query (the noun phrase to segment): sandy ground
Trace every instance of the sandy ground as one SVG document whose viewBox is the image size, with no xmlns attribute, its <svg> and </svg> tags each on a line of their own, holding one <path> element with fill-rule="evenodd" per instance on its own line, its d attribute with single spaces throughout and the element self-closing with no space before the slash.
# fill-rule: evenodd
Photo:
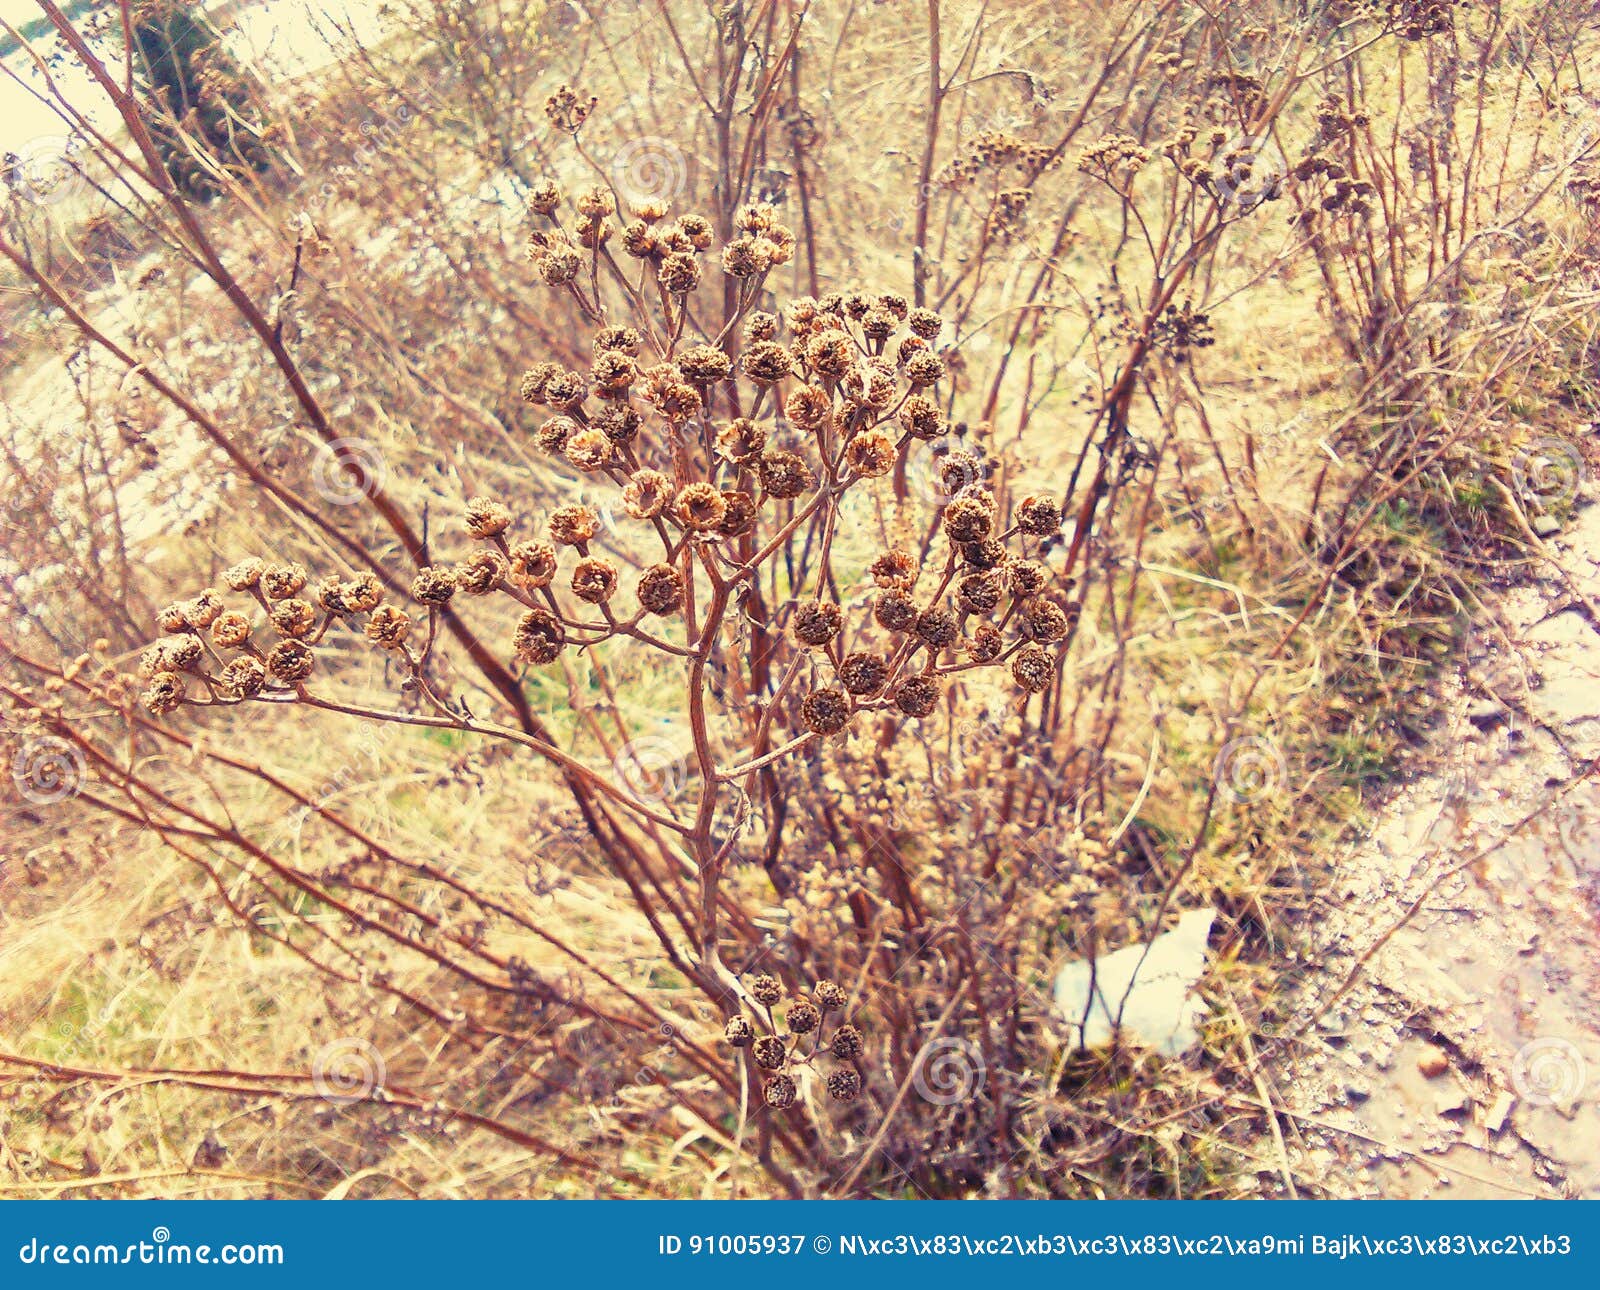
<svg viewBox="0 0 1600 1290">
<path fill-rule="evenodd" d="M 1429 766 L 1381 807 L 1369 835 L 1350 850 L 1325 898 L 1331 908 L 1305 969 L 1294 1073 L 1281 1088 L 1290 1155 L 1335 1192 L 1401 1197 L 1600 1196 L 1600 767 L 1600 506 L 1591 483 L 1582 509 L 1547 544 L 1560 568 L 1491 598 L 1491 623 L 1476 631 L 1440 704 Z"/>
</svg>

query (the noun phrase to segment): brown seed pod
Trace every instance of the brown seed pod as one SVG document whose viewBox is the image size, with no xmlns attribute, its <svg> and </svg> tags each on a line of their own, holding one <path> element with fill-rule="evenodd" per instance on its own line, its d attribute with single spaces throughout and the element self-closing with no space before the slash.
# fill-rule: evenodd
<svg viewBox="0 0 1600 1290">
<path fill-rule="evenodd" d="M 465 512 L 465 525 L 469 536 L 478 539 L 487 539 L 504 533 L 510 526 L 512 517 L 508 507 L 493 499 L 480 497 L 469 500 Z"/>
<path fill-rule="evenodd" d="M 1013 658 L 1011 666 L 1013 677 L 1021 688 L 1030 693 L 1040 693 L 1050 686 L 1054 675 L 1054 658 L 1048 651 L 1037 645 L 1025 645 Z"/>
<path fill-rule="evenodd" d="M 582 560 L 575 566 L 571 583 L 574 594 L 580 599 L 592 604 L 601 604 L 609 601 L 614 594 L 618 583 L 617 569 L 610 561 L 598 558 L 588 558 Z"/>
<path fill-rule="evenodd" d="M 788 1059 L 787 1047 L 783 1039 L 769 1035 L 756 1038 L 752 1046 L 752 1054 L 757 1065 L 764 1069 L 771 1070 L 781 1069 Z"/>
<path fill-rule="evenodd" d="M 510 547 L 509 575 L 522 585 L 533 588 L 541 588 L 549 585 L 558 569 L 558 552 L 554 545 L 546 541 L 523 540 Z"/>
<path fill-rule="evenodd" d="M 827 979 L 817 981 L 813 991 L 813 996 L 819 1008 L 824 1012 L 842 1011 L 847 1004 L 848 994 L 837 982 Z"/>
<path fill-rule="evenodd" d="M 837 635 L 842 627 L 842 612 L 839 606 L 830 602 L 807 602 L 797 607 L 792 620 L 792 630 L 797 641 L 807 647 L 820 647 L 825 645 Z"/>
<path fill-rule="evenodd" d="M 771 384 L 782 380 L 792 372 L 793 359 L 788 349 L 775 341 L 766 340 L 753 343 L 741 357 L 741 369 L 748 378 L 759 384 Z"/>
<path fill-rule="evenodd" d="M 828 1077 L 826 1084 L 829 1094 L 833 1099 L 845 1103 L 853 1102 L 861 1093 L 861 1079 L 855 1070 L 846 1068 L 833 1071 Z"/>
<path fill-rule="evenodd" d="M 823 689 L 807 696 L 801 706 L 801 720 L 806 729 L 814 733 L 825 736 L 836 734 L 848 725 L 851 715 L 851 708 L 848 696 L 842 691 L 835 689 Z"/>
<path fill-rule="evenodd" d="M 839 665 L 837 675 L 846 693 L 857 696 L 869 696 L 878 693 L 889 678 L 889 666 L 885 660 L 873 653 L 857 652 L 846 656 Z"/>
<path fill-rule="evenodd" d="M 249 640 L 252 628 L 249 619 L 239 612 L 230 611 L 221 614 L 212 625 L 211 632 L 213 642 L 218 646 L 224 648 L 236 648 L 243 645 Z"/>
<path fill-rule="evenodd" d="M 758 509 L 754 498 L 748 493 L 741 490 L 723 490 L 722 495 L 727 508 L 723 518 L 717 527 L 717 533 L 724 538 L 738 537 L 754 529 Z"/>
<path fill-rule="evenodd" d="M 1031 496 L 1024 499 L 1019 506 L 1016 515 L 1016 522 L 1021 531 L 1036 536 L 1049 536 L 1058 533 L 1061 527 L 1062 517 L 1060 504 L 1052 498 L 1043 496 Z"/>
<path fill-rule="evenodd" d="M 411 623 L 409 615 L 395 606 L 379 606 L 369 617 L 364 630 L 366 637 L 383 649 L 398 650 L 409 634 Z"/>
<path fill-rule="evenodd" d="M 833 1056 L 841 1060 L 850 1060 L 860 1055 L 864 1047 L 862 1035 L 857 1026 L 845 1024 L 838 1027 L 830 1041 L 830 1050 Z"/>
<path fill-rule="evenodd" d="M 874 606 L 874 618 L 880 625 L 892 631 L 911 631 L 919 618 L 916 603 L 909 593 L 901 590 L 889 590 L 878 596 Z"/>
<path fill-rule="evenodd" d="M 767 1105 L 773 1109 L 782 1110 L 792 1107 L 797 1097 L 797 1090 L 794 1080 L 786 1074 L 778 1073 L 769 1078 L 764 1085 L 763 1096 Z"/>
<path fill-rule="evenodd" d="M 957 543 L 971 543 L 980 542 L 989 537 L 993 526 L 994 514 L 993 507 L 978 496 L 960 496 L 951 501 L 943 513 L 943 526 L 950 540 Z"/>
<path fill-rule="evenodd" d="M 460 590 L 470 595 L 488 595 L 501 586 L 509 568 L 507 561 L 496 551 L 487 549 L 476 552 L 466 560 L 456 565 L 452 572 Z"/>
<path fill-rule="evenodd" d="M 957 622 L 952 614 L 942 608 L 929 608 L 918 616 L 915 626 L 915 634 L 935 652 L 954 643 L 959 634 Z"/>
<path fill-rule="evenodd" d="M 1003 652 L 1004 642 L 1000 630 L 991 624 L 980 624 L 975 628 L 971 639 L 966 646 L 967 652 L 974 662 L 985 663 L 994 661 Z"/>
<path fill-rule="evenodd" d="M 565 628 L 558 618 L 545 609 L 536 607 L 527 611 L 520 621 L 513 639 L 513 645 L 517 659 L 535 666 L 540 666 L 553 662 L 560 654 L 566 642 Z"/>
<path fill-rule="evenodd" d="M 676 515 L 686 528 L 694 532 L 704 532 L 716 529 L 726 515 L 727 505 L 720 490 L 709 482 L 696 482 L 685 487 L 678 495 L 674 508 Z"/>
<path fill-rule="evenodd" d="M 226 693 L 237 698 L 252 698 L 259 694 L 266 684 L 267 674 L 265 666 L 256 658 L 246 656 L 233 659 L 222 669 L 219 678 L 220 687 Z"/>
<path fill-rule="evenodd" d="M 794 453 L 781 450 L 767 449 L 757 460 L 757 469 L 762 486 L 771 497 L 782 499 L 797 497 L 815 484 L 815 475 L 804 461 Z"/>
<path fill-rule="evenodd" d="M 457 586 L 453 572 L 446 568 L 426 567 L 418 571 L 411 584 L 411 596 L 420 603 L 438 605 L 446 604 L 455 594 Z"/>
<path fill-rule="evenodd" d="M 750 986 L 752 996 L 760 1003 L 769 1007 L 779 1002 L 783 995 L 782 983 L 775 976 L 768 974 L 759 974 L 752 979 Z"/>
<path fill-rule="evenodd" d="M 653 519 L 662 514 L 671 497 L 671 481 L 661 472 L 648 469 L 642 469 L 633 473 L 623 491 L 624 505 L 630 515 L 637 519 Z"/>
<path fill-rule="evenodd" d="M 236 563 L 223 573 L 223 581 L 233 591 L 242 591 L 257 587 L 267 566 L 263 560 L 252 557 Z"/>
<path fill-rule="evenodd" d="M 750 1021 L 741 1014 L 730 1019 L 725 1023 L 724 1034 L 725 1042 L 735 1048 L 744 1048 L 749 1046 L 754 1037 L 754 1031 Z"/>
<path fill-rule="evenodd" d="M 785 1024 L 792 1034 L 806 1034 L 815 1030 L 821 1021 L 821 1013 L 814 1004 L 803 999 L 792 1001 L 786 1013 Z"/>
<path fill-rule="evenodd" d="M 569 505 L 558 508 L 551 513 L 548 526 L 551 539 L 557 544 L 583 546 L 593 539 L 599 527 L 599 515 L 588 505 Z"/>
<path fill-rule="evenodd" d="M 298 639 L 304 639 L 312 635 L 316 628 L 318 619 L 316 609 L 306 601 L 296 598 L 290 598 L 273 604 L 269 612 L 269 618 L 274 628 L 283 636 Z"/>
<path fill-rule="evenodd" d="M 1025 634 L 1032 640 L 1045 643 L 1053 643 L 1062 640 L 1071 627 L 1067 613 L 1053 602 L 1042 598 L 1036 598 L 1026 604 L 1021 615 L 1021 625 Z"/>
<path fill-rule="evenodd" d="M 747 462 L 759 456 L 767 443 L 767 431 L 748 418 L 736 418 L 718 433 L 716 444 L 718 454 L 729 461 L 737 463 Z"/>
<path fill-rule="evenodd" d="M 306 680 L 314 671 L 315 659 L 313 651 L 299 640 L 283 640 L 269 651 L 266 660 L 266 667 L 273 679 L 285 684 L 298 684 Z"/>
<path fill-rule="evenodd" d="M 599 471 L 612 462 L 616 454 L 613 442 L 601 429 L 590 427 L 572 435 L 565 443 L 564 452 L 567 460 L 576 469 L 583 472 Z"/>
<path fill-rule="evenodd" d="M 883 476 L 893 469 L 896 458 L 895 442 L 881 429 L 864 430 L 851 439 L 846 449 L 846 460 L 848 465 L 864 478 L 875 478 Z"/>
<path fill-rule="evenodd" d="M 304 567 L 296 562 L 285 565 L 273 565 L 263 569 L 259 582 L 260 589 L 268 600 L 280 600 L 295 596 L 307 585 L 308 575 Z"/>
<path fill-rule="evenodd" d="M 671 564 L 656 564 L 645 571 L 638 581 L 636 594 L 640 607 L 650 613 L 666 616 L 676 613 L 682 608 L 685 597 L 684 579 L 678 569 Z"/>
<path fill-rule="evenodd" d="M 1017 560 L 1008 565 L 1005 575 L 1012 594 L 1019 599 L 1028 599 L 1039 594 L 1047 584 L 1050 575 L 1047 567 L 1038 561 L 1032 560 Z"/>
<path fill-rule="evenodd" d="M 897 686 L 892 696 L 894 703 L 903 713 L 914 718 L 921 719 L 931 715 L 938 706 L 941 696 L 940 688 L 931 678 L 919 675 L 909 678 Z"/>
<path fill-rule="evenodd" d="M 141 703 L 152 715 L 161 716 L 177 708 L 184 700 L 186 693 L 184 682 L 180 676 L 172 672 L 159 672 L 153 676 L 141 694 Z"/>
<path fill-rule="evenodd" d="M 957 584 L 957 596 L 962 608 L 972 612 L 990 612 L 998 606 L 1003 596 L 1004 590 L 1000 577 L 992 570 L 965 575 Z"/>
</svg>

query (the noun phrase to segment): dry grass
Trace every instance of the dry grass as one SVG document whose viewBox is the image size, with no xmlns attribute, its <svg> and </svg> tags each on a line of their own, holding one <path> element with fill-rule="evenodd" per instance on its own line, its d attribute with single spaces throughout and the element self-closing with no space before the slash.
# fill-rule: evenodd
<svg viewBox="0 0 1600 1290">
<path fill-rule="evenodd" d="M 34 315 L 6 375 L 15 468 L 5 557 L 25 570 L 71 568 L 72 596 L 25 594 L 1 640 L 28 660 L 4 680 L 18 747 L 48 731 L 115 752 L 113 766 L 227 822 L 258 854 L 93 809 L 117 775 L 83 763 L 77 799 L 16 805 L 4 839 L 0 1075 L 10 1086 L 3 1194 L 405 1195 L 764 1194 L 839 1186 L 862 1194 L 1279 1195 L 1303 1182 L 1260 1110 L 1286 1039 L 1273 1033 L 1276 977 L 1292 966 L 1326 842 L 1419 728 L 1414 699 L 1457 629 L 1485 560 L 1516 554 L 1494 478 L 1516 484 L 1530 444 L 1560 440 L 1587 420 L 1592 216 L 1566 189 L 1576 142 L 1559 93 L 1581 61 L 1546 5 L 1493 5 L 1422 41 L 1361 32 L 1307 60 L 1290 6 L 1252 4 L 1214 27 L 1187 28 L 1171 6 L 1014 6 L 986 17 L 943 5 L 944 98 L 928 165 L 928 32 L 920 9 L 813 21 L 784 100 L 718 125 L 664 26 L 516 25 L 501 6 L 478 6 L 465 40 L 502 39 L 492 73 L 474 63 L 418 98 L 451 11 L 418 6 L 411 32 L 266 106 L 282 122 L 283 170 L 195 215 L 128 220 L 115 278 L 65 278 L 79 228 L 56 207 L 30 213 L 27 265 L 214 420 L 240 455 L 232 463 L 101 349 L 60 368 L 73 329 L 60 307 Z M 801 885 L 783 896 L 753 862 L 729 873 L 727 894 L 750 922 L 748 945 L 798 979 L 826 963 L 860 983 L 905 925 L 850 918 L 851 889 L 888 904 L 863 839 L 888 838 L 921 899 L 981 945 L 1004 945 L 1019 996 L 1009 1022 L 963 1009 L 944 950 L 903 953 L 904 992 L 864 1010 L 882 1054 L 862 1108 L 799 1108 L 776 1174 L 756 1160 L 758 1114 L 685 1053 L 714 1049 L 723 1018 L 663 956 L 649 922 L 564 793 L 526 757 L 463 733 L 368 725 L 293 709 L 173 720 L 189 746 L 153 737 L 102 697 L 173 589 L 203 586 L 239 554 L 268 550 L 328 568 L 345 555 L 248 478 L 255 469 L 397 570 L 405 545 L 361 507 L 328 507 L 319 436 L 244 322 L 173 248 L 215 244 L 240 291 L 273 319 L 338 435 L 373 444 L 396 506 L 438 545 L 466 495 L 502 494 L 533 510 L 571 493 L 574 473 L 537 455 L 514 384 L 535 357 L 576 362 L 572 310 L 538 295 L 521 253 L 522 213 L 495 199 L 550 173 L 576 185 L 589 167 L 543 124 L 543 97 L 565 79 L 603 97 L 580 147 L 613 178 L 640 156 L 670 174 L 678 209 L 732 214 L 715 181 L 735 164 L 756 189 L 780 175 L 799 250 L 772 285 L 777 297 L 915 280 L 914 231 L 927 227 L 929 295 L 959 326 L 951 395 L 1016 496 L 1063 487 L 1109 401 L 1159 278 L 1132 213 L 1176 233 L 1193 188 L 1153 163 L 1129 202 L 1074 168 L 1079 150 L 1118 133 L 1158 138 L 1227 53 L 1284 99 L 1258 106 L 1292 158 L 1311 133 L 1320 96 L 1337 88 L 1369 117 L 1357 155 L 1376 164 L 1375 219 L 1317 245 L 1283 219 L 1315 190 L 1294 188 L 1205 245 L 1180 296 L 1208 315 L 1215 346 L 1147 355 L 1119 416 L 1161 459 L 1110 499 L 1080 571 L 1088 602 L 1045 710 L 1018 708 L 1007 687 L 972 683 L 959 718 L 896 744 L 876 776 L 858 743 L 831 744 L 793 768 L 781 854 Z M 1177 907 L 1219 907 L 1202 1052 L 1188 1060 L 1067 1049 L 1036 996 L 1059 957 L 1154 936 Z M 684 710 L 681 685 L 647 658 L 628 653 L 599 674 L 586 658 L 526 675 L 524 693 L 570 754 L 604 765 L 615 754 L 584 720 L 612 700 L 634 738 L 664 729 Z M 346 893 L 370 886 L 407 902 L 406 929 L 434 917 L 555 989 L 545 1000 L 481 990 L 264 873 L 265 857 Z M 1065 818 L 1112 846 L 1093 909 L 1070 914 L 1058 887 L 1027 881 L 999 906 L 971 896 L 958 858 L 1062 846 L 1053 812 L 1008 821 L 1003 794 L 1055 785 Z M 1014 237 L 988 236 L 989 183 L 939 187 L 942 168 L 991 128 L 1061 148 Z M 985 1057 L 978 1093 L 950 1107 L 910 1093 L 923 1049 L 948 1033 Z M 310 1080 L 329 1044 L 383 1070 L 389 1101 L 329 1102 Z M 848 583 L 897 521 L 895 499 L 880 490 L 850 513 L 833 559 Z M 1473 151 L 1412 164 L 1438 104 L 1445 41 L 1459 54 L 1450 112 Z M 383 697 L 393 670 L 342 644 L 325 665 L 353 696 Z M 499 702 L 493 681 L 450 653 L 439 682 L 481 714 Z M 1218 752 L 1241 739 L 1266 781 L 1230 780 Z M 1208 63 L 1165 77 L 1154 59 L 1178 41 Z M 781 54 L 789 13 L 776 4 L 753 42 Z M 290 946 L 326 936 L 335 973 L 315 970 Z M 660 18 L 692 43 L 701 19 L 672 5 Z M 508 640 L 510 606 L 482 615 L 485 640 Z M 255 771 L 277 776 L 316 804 L 309 816 Z M 497 1033 L 465 1043 L 455 1016 Z"/>
</svg>

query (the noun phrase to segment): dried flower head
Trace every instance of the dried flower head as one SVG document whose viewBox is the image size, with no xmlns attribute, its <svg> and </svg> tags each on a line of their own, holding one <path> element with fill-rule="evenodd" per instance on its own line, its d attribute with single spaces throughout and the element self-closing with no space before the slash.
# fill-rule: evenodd
<svg viewBox="0 0 1600 1290">
<path fill-rule="evenodd" d="M 782 1110 L 792 1107 L 796 1101 L 797 1089 L 794 1081 L 788 1074 L 778 1073 L 770 1077 L 766 1082 L 763 1089 L 763 1096 L 767 1105 L 773 1109 Z"/>
<path fill-rule="evenodd" d="M 816 1029 L 821 1021 L 821 1014 L 817 1007 L 809 1001 L 801 999 L 792 1002 L 788 1008 L 785 1020 L 788 1030 L 794 1034 L 806 1034 Z"/>
<path fill-rule="evenodd" d="M 767 430 L 747 418 L 737 418 L 719 431 L 716 441 L 718 455 L 733 463 L 744 463 L 758 457 L 765 447 L 767 440 Z"/>
<path fill-rule="evenodd" d="M 895 442 L 883 430 L 874 428 L 860 432 L 850 440 L 846 450 L 846 462 L 861 476 L 869 478 L 880 477 L 893 469 L 896 457 Z"/>
<path fill-rule="evenodd" d="M 410 591 L 413 599 L 423 604 L 440 605 L 448 603 L 457 590 L 456 580 L 452 570 L 436 567 L 424 567 L 413 578 Z"/>
<path fill-rule="evenodd" d="M 481 596 L 489 594 L 500 587 L 508 570 L 508 562 L 495 550 L 480 550 L 453 568 L 453 575 L 459 589 L 471 595 Z"/>
<path fill-rule="evenodd" d="M 260 660 L 253 657 L 246 656 L 233 659 L 223 667 L 218 678 L 220 687 L 224 693 L 237 698 L 254 698 L 264 689 L 267 679 L 267 670 Z"/>
<path fill-rule="evenodd" d="M 724 1029 L 724 1041 L 734 1048 L 744 1048 L 749 1046 L 754 1037 L 754 1030 L 749 1020 L 741 1014 L 727 1020 Z"/>
<path fill-rule="evenodd" d="M 1042 692 L 1050 686 L 1054 672 L 1054 659 L 1048 651 L 1037 645 L 1030 644 L 1023 647 L 1013 658 L 1011 668 L 1013 676 L 1021 688 L 1030 693 Z"/>
<path fill-rule="evenodd" d="M 480 497 L 469 500 L 465 512 L 465 526 L 470 536 L 477 539 L 488 539 L 504 533 L 510 526 L 512 517 L 508 507 L 493 499 Z"/>
<path fill-rule="evenodd" d="M 775 1036 L 770 1035 L 757 1038 L 752 1046 L 752 1056 L 759 1067 L 769 1070 L 780 1070 L 787 1062 L 787 1048 L 783 1040 Z"/>
<path fill-rule="evenodd" d="M 307 586 L 308 576 L 306 569 L 297 562 L 285 565 L 270 565 L 261 572 L 259 583 L 262 593 L 270 600 L 280 600 L 295 596 Z"/>
<path fill-rule="evenodd" d="M 964 495 L 953 499 L 943 512 L 943 527 L 951 541 L 964 544 L 981 541 L 990 535 L 994 519 L 994 508 L 985 498 L 975 495 Z"/>
<path fill-rule="evenodd" d="M 539 667 L 552 662 L 561 654 L 566 638 L 564 625 L 550 611 L 536 607 L 525 612 L 519 623 L 513 638 L 513 647 L 518 660 Z"/>
<path fill-rule="evenodd" d="M 741 490 L 723 490 L 722 495 L 726 508 L 723 518 L 719 523 L 716 532 L 723 537 L 737 537 L 753 529 L 758 511 L 755 499 L 748 493 Z"/>
<path fill-rule="evenodd" d="M 618 580 L 617 568 L 609 560 L 594 558 L 582 559 L 575 567 L 572 578 L 572 589 L 578 598 L 592 604 L 601 604 L 609 601 L 615 592 Z"/>
<path fill-rule="evenodd" d="M 303 599 L 291 598 L 273 604 L 269 612 L 269 618 L 274 628 L 285 637 L 303 639 L 312 635 L 317 625 L 317 610 Z"/>
<path fill-rule="evenodd" d="M 314 670 L 315 658 L 313 651 L 301 641 L 289 638 L 275 645 L 266 657 L 266 668 L 273 679 L 284 684 L 298 684 L 306 680 Z"/>
<path fill-rule="evenodd" d="M 1018 508 L 1016 519 L 1017 525 L 1023 532 L 1038 536 L 1048 536 L 1059 532 L 1062 520 L 1060 504 L 1052 498 L 1043 496 L 1031 496 L 1024 499 Z"/>
<path fill-rule="evenodd" d="M 566 440 L 564 447 L 565 455 L 570 464 L 580 471 L 591 472 L 601 470 L 611 462 L 615 456 L 614 442 L 599 428 L 587 428 L 579 431 Z"/>
<path fill-rule="evenodd" d="M 783 995 L 782 985 L 778 978 L 769 974 L 759 974 L 752 979 L 750 986 L 752 996 L 760 1003 L 769 1007 L 779 1002 Z"/>
<path fill-rule="evenodd" d="M 817 982 L 813 991 L 813 996 L 818 1006 L 823 1012 L 842 1011 L 848 1003 L 848 993 L 837 983 L 829 979 L 824 979 Z"/>
<path fill-rule="evenodd" d="M 590 507 L 582 504 L 559 507 L 551 513 L 548 526 L 551 539 L 559 545 L 583 546 L 593 539 L 599 527 L 599 515 Z"/>
<path fill-rule="evenodd" d="M 830 1096 L 839 1102 L 848 1103 L 856 1100 L 862 1090 L 860 1077 L 855 1070 L 846 1068 L 833 1071 L 827 1078 L 826 1085 Z"/>
<path fill-rule="evenodd" d="M 696 482 L 685 487 L 678 495 L 674 508 L 676 516 L 688 530 L 695 532 L 705 532 L 717 528 L 726 514 L 727 504 L 721 492 L 715 485 L 704 482 Z"/>
<path fill-rule="evenodd" d="M 803 645 L 810 647 L 824 646 L 836 636 L 842 628 L 843 616 L 839 606 L 830 602 L 817 601 L 801 604 L 795 611 L 792 623 L 792 628 L 795 638 Z"/>
<path fill-rule="evenodd" d="M 841 1060 L 850 1060 L 860 1055 L 864 1047 L 862 1035 L 857 1026 L 845 1024 L 838 1027 L 833 1036 L 830 1045 L 830 1050 L 833 1056 Z"/>
<path fill-rule="evenodd" d="M 663 616 L 676 613 L 682 608 L 685 597 L 685 587 L 682 575 L 676 567 L 665 563 L 652 566 L 641 575 L 637 585 L 637 598 L 640 605 L 647 612 Z"/>
<path fill-rule="evenodd" d="M 805 698 L 801 706 L 801 722 L 809 732 L 824 736 L 836 734 L 848 725 L 851 715 L 850 699 L 843 691 L 835 689 L 824 689 L 812 693 Z"/>
<path fill-rule="evenodd" d="M 1062 640 L 1070 629 L 1070 623 L 1066 611 L 1052 601 L 1037 597 L 1026 604 L 1021 615 L 1021 624 L 1024 632 L 1031 640 L 1047 643 L 1053 643 Z"/>
<path fill-rule="evenodd" d="M 554 545 L 546 541 L 522 540 L 510 547 L 509 573 L 518 583 L 531 588 L 546 587 L 553 579 L 558 567 L 558 552 Z"/>
<path fill-rule="evenodd" d="M 919 612 L 915 601 L 907 591 L 899 589 L 890 589 L 878 597 L 874 605 L 874 618 L 881 626 L 892 631 L 910 631 L 916 624 Z"/>
<path fill-rule="evenodd" d="M 661 472 L 648 469 L 635 471 L 623 491 L 624 505 L 630 515 L 639 519 L 653 519 L 662 513 L 671 497 L 671 481 Z"/>
<path fill-rule="evenodd" d="M 1004 643 L 1002 634 L 998 628 L 991 624 L 979 624 L 974 630 L 972 638 L 968 641 L 966 647 L 969 657 L 976 663 L 988 663 L 998 658 L 1003 651 Z"/>
<path fill-rule="evenodd" d="M 689 347 L 678 354 L 676 361 L 685 378 L 695 384 L 706 386 L 728 379 L 732 371 L 732 360 L 723 350 L 713 345 L 703 344 Z"/>
<path fill-rule="evenodd" d="M 753 343 L 741 357 L 741 369 L 746 376 L 758 384 L 773 384 L 790 375 L 793 367 L 793 359 L 788 349 L 775 341 L 765 340 Z"/>
<path fill-rule="evenodd" d="M 887 682 L 890 672 L 887 661 L 872 653 L 858 652 L 846 656 L 839 665 L 837 673 L 840 682 L 846 692 L 856 696 L 869 696 L 878 693 Z"/>
<path fill-rule="evenodd" d="M 920 675 L 909 678 L 896 687 L 892 696 L 894 704 L 906 715 L 919 719 L 926 718 L 937 709 L 941 695 L 938 685 L 932 678 Z"/>
<path fill-rule="evenodd" d="M 915 565 L 910 554 L 905 550 L 897 548 L 876 556 L 868 570 L 879 588 L 904 588 L 914 579 Z"/>
<path fill-rule="evenodd" d="M 186 693 L 184 682 L 180 676 L 171 672 L 159 672 L 153 676 L 141 694 L 141 703 L 152 715 L 161 716 L 175 709 L 183 703 Z"/>
<path fill-rule="evenodd" d="M 397 607 L 385 605 L 373 611 L 365 626 L 365 636 L 383 649 L 398 650 L 409 634 L 411 623 L 409 615 Z"/>
<path fill-rule="evenodd" d="M 798 497 L 816 483 L 816 477 L 804 460 L 794 453 L 782 450 L 768 449 L 757 459 L 758 474 L 763 488 L 773 498 L 784 499 Z"/>
<path fill-rule="evenodd" d="M 226 570 L 222 576 L 225 584 L 234 591 L 244 591 L 254 588 L 258 585 L 267 566 L 261 559 L 252 557 L 240 561 Z"/>
<path fill-rule="evenodd" d="M 218 646 L 224 648 L 237 648 L 243 645 L 249 640 L 252 629 L 250 621 L 246 616 L 235 611 L 229 611 L 220 615 L 212 625 L 211 634 L 213 642 Z"/>
</svg>

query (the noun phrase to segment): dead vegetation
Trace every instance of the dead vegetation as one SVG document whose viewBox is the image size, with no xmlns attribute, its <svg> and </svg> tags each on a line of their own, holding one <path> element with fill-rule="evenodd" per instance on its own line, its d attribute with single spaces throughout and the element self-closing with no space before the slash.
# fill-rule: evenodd
<svg viewBox="0 0 1600 1290">
<path fill-rule="evenodd" d="M 1420 726 L 1414 699 L 1455 636 L 1486 564 L 1516 559 L 1528 516 L 1561 511 L 1584 464 L 1570 434 L 1593 417 L 1591 137 L 1579 5 L 1181 3 L 702 7 L 661 2 L 638 11 L 411 4 L 398 28 L 251 105 L 273 163 L 260 171 L 191 151 L 222 195 L 205 202 L 171 178 L 148 97 L 128 91 L 114 30 L 85 34 L 45 3 L 58 38 L 114 108 L 115 130 L 57 101 L 86 142 L 49 186 L 15 170 L 1 250 L 23 312 L 7 367 L 4 721 L 13 782 L 2 867 L 6 1194 L 495 1195 L 1280 1195 L 1301 1185 L 1272 1107 L 1278 974 L 1293 964 L 1324 841 Z M 1216 908 L 1199 1050 L 1165 1058 L 1127 1041 L 1076 1052 L 1049 996 L 1060 964 L 1154 940 L 1184 909 Z"/>
</svg>

